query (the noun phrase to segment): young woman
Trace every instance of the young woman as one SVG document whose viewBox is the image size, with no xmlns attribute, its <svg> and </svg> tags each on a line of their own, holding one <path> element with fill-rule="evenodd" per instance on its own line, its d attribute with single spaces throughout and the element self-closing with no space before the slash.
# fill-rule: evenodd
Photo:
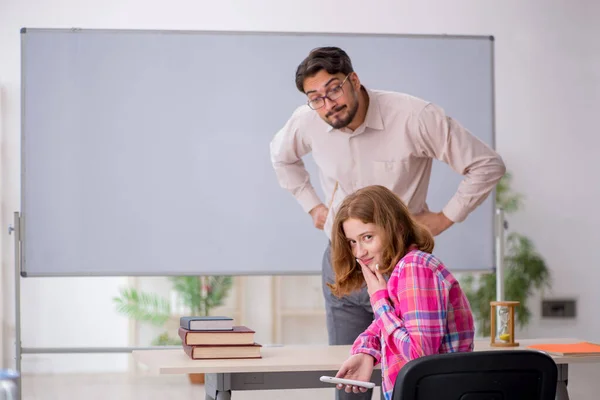
<svg viewBox="0 0 600 400">
<path fill-rule="evenodd" d="M 472 351 L 474 334 L 473 316 L 467 299 L 458 282 L 441 261 L 431 254 L 434 246 L 434 239 L 427 230 L 412 219 L 406 206 L 394 193 L 382 186 L 370 186 L 353 193 L 345 199 L 336 214 L 332 232 L 332 264 L 335 274 L 335 284 L 329 285 L 334 295 L 341 296 L 358 289 L 366 283 L 374 315 L 374 321 L 356 340 L 352 346 L 351 355 L 342 365 L 335 377 L 366 381 L 370 380 L 374 366 L 381 361 L 382 375 L 382 392 L 385 399 L 391 399 L 396 378 L 401 367 L 410 360 L 431 354 Z M 345 386 L 345 392 L 363 392 L 367 390 L 356 386 Z M 343 389 L 344 385 L 338 385 L 338 389 Z"/>
</svg>

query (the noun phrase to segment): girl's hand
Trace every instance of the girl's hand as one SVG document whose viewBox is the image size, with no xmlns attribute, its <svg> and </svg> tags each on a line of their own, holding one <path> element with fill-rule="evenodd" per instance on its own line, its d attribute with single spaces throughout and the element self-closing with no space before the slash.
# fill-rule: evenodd
<svg viewBox="0 0 600 400">
<path fill-rule="evenodd" d="M 374 363 L 374 358 L 368 354 L 360 353 L 351 356 L 344 362 L 335 377 L 363 381 L 370 381 L 372 375 Z M 350 385 L 337 384 L 337 389 L 341 390 L 344 389 L 346 393 L 354 392 L 352 393 L 367 392 L 367 388 Z"/>
<path fill-rule="evenodd" d="M 363 275 L 367 285 L 369 296 L 371 296 L 376 292 L 383 289 L 387 289 L 387 283 L 384 277 L 379 273 L 378 268 L 378 264 L 376 265 L 376 269 L 375 273 L 373 272 L 359 260 L 357 258 L 357 261 L 361 267 Z"/>
</svg>

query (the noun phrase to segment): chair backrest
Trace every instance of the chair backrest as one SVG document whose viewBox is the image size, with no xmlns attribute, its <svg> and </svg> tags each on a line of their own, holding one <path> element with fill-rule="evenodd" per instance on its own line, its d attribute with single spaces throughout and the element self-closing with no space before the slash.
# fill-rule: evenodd
<svg viewBox="0 0 600 400">
<path fill-rule="evenodd" d="M 441 354 L 426 356 L 410 361 L 400 371 L 396 380 L 392 400 L 555 400 L 557 377 L 557 365 L 551 357 L 544 353 L 532 350 L 493 350 L 489 351 Z"/>
</svg>

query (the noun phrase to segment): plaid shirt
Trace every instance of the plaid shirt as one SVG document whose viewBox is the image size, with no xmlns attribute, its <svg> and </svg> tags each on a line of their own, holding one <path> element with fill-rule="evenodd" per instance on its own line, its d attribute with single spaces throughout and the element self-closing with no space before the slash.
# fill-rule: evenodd
<svg viewBox="0 0 600 400">
<path fill-rule="evenodd" d="M 352 347 L 351 354 L 365 353 L 374 357 L 377 363 L 381 362 L 382 376 L 382 393 L 386 400 L 391 399 L 396 378 L 400 370 L 408 361 L 426 355 L 455 352 L 473 351 L 474 326 L 473 317 L 468 300 L 454 277 L 434 255 L 417 250 L 410 250 L 399 262 L 388 279 L 387 290 L 379 290 L 370 297 L 375 316 L 373 323 L 357 338 Z"/>
</svg>

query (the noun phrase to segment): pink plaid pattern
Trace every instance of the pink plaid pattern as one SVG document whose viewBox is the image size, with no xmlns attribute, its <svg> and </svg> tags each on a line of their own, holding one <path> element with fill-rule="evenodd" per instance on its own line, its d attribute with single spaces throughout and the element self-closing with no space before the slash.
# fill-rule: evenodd
<svg viewBox="0 0 600 400">
<path fill-rule="evenodd" d="M 382 393 L 386 400 L 391 399 L 396 378 L 402 366 L 411 360 L 426 355 L 455 352 L 473 351 L 474 321 L 468 300 L 455 278 L 434 255 L 417 250 L 412 250 L 399 261 L 388 281 L 387 290 L 379 290 L 370 297 L 375 315 L 373 323 L 357 338 L 352 347 L 351 354 L 365 353 L 374 357 L 377 363 L 381 362 L 382 374 Z"/>
</svg>

